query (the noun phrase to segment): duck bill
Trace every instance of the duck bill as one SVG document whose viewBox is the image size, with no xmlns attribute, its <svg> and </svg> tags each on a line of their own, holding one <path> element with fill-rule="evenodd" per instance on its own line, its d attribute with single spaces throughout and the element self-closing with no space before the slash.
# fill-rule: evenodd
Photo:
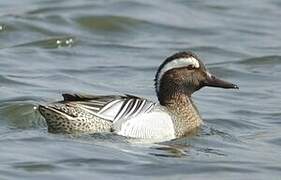
<svg viewBox="0 0 281 180">
<path fill-rule="evenodd" d="M 220 79 L 209 73 L 208 74 L 206 81 L 204 82 L 204 86 L 215 87 L 229 89 L 239 89 L 239 87 L 238 86 L 234 84 Z"/>
</svg>

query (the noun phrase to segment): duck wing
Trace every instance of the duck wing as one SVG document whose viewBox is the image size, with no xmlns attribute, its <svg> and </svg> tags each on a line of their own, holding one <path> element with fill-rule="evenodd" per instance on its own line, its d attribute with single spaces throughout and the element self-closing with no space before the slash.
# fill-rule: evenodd
<svg viewBox="0 0 281 180">
<path fill-rule="evenodd" d="M 99 117 L 114 122 L 121 119 L 127 119 L 138 115 L 144 113 L 150 112 L 157 103 L 135 96 L 126 94 L 122 96 L 117 95 L 101 96 L 90 95 L 74 94 L 63 94 L 64 100 L 57 103 L 62 104 L 68 106 L 72 106 L 79 107 L 80 109 Z"/>
</svg>

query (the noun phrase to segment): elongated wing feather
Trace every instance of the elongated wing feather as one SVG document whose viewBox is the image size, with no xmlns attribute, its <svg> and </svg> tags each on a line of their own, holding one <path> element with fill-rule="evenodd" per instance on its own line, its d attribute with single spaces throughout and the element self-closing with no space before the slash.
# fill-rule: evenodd
<svg viewBox="0 0 281 180">
<path fill-rule="evenodd" d="M 155 103 L 135 96 L 130 95 L 120 96 L 98 96 L 90 95 L 70 94 L 63 94 L 64 100 L 58 103 L 64 104 L 68 106 L 75 106 L 80 108 L 99 117 L 112 121 L 116 121 L 122 119 L 126 119 L 137 116 L 137 115 L 148 112 L 155 106 Z"/>
</svg>

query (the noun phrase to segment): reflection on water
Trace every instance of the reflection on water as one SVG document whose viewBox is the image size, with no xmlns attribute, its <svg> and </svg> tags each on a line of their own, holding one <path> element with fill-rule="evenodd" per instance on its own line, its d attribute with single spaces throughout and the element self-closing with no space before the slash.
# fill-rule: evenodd
<svg viewBox="0 0 281 180">
<path fill-rule="evenodd" d="M 68 47 L 72 47 L 75 41 L 74 42 L 74 38 L 70 37 L 66 37 L 64 38 L 54 38 L 46 40 L 36 41 L 30 42 L 32 43 L 28 43 L 20 44 L 13 47 L 32 47 L 49 48 L 55 48 Z"/>
<path fill-rule="evenodd" d="M 33 0 L 13 1 L 2 0 L 0 4 L 0 86 L 1 90 L 0 109 L 0 179 L 113 179 L 187 179 L 273 179 L 278 179 L 280 175 L 281 116 L 280 105 L 281 39 L 279 18 L 281 4 L 277 0 L 260 1 L 207 1 L 155 1 L 151 2 L 138 0 L 132 1 L 55 1 L 51 0 L 37 1 Z M 157 68 L 164 58 L 177 51 L 187 50 L 193 50 L 204 61 L 211 72 L 239 85 L 240 91 L 234 91 L 206 88 L 195 94 L 194 99 L 205 123 L 202 127 L 180 139 L 156 144 L 142 140 L 125 138 L 111 134 L 75 135 L 51 134 L 47 132 L 46 123 L 35 108 L 39 104 L 62 99 L 61 93 L 72 92 L 91 94 L 117 94 L 122 93 L 133 94 L 155 100 L 153 80 Z"/>
</svg>

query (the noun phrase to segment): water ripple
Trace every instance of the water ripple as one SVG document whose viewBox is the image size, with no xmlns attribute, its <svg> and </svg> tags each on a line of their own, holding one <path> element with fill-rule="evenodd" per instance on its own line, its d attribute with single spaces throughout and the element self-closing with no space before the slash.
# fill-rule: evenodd
<svg viewBox="0 0 281 180">
<path fill-rule="evenodd" d="M 0 109 L 0 160 L 0 179 L 125 179 L 247 179 L 277 179 L 280 175 L 280 94 L 281 60 L 280 49 L 281 45 L 280 22 L 280 3 L 276 1 L 227 1 L 144 1 L 140 0 L 130 1 L 46 0 L 42 1 L 30 0 L 1 0 L 0 5 L 0 73 L 1 90 Z M 206 63 L 208 70 L 221 78 L 238 84 L 241 89 L 236 91 L 210 88 L 205 88 L 193 96 L 205 123 L 202 127 L 182 138 L 158 144 L 153 144 L 138 140 L 134 140 L 114 135 L 110 133 L 79 136 L 48 133 L 46 124 L 38 112 L 33 109 L 37 104 L 61 100 L 61 92 L 71 92 L 91 94 L 117 94 L 130 93 L 157 101 L 153 85 L 153 78 L 159 64 L 167 57 L 176 51 L 192 50 Z"/>
<path fill-rule="evenodd" d="M 45 40 L 35 41 L 21 44 L 13 46 L 16 47 L 32 47 L 49 48 L 47 49 L 66 47 L 71 47 L 73 46 L 75 42 L 75 38 L 71 37 L 63 37 L 59 38 L 53 38 Z"/>
</svg>

